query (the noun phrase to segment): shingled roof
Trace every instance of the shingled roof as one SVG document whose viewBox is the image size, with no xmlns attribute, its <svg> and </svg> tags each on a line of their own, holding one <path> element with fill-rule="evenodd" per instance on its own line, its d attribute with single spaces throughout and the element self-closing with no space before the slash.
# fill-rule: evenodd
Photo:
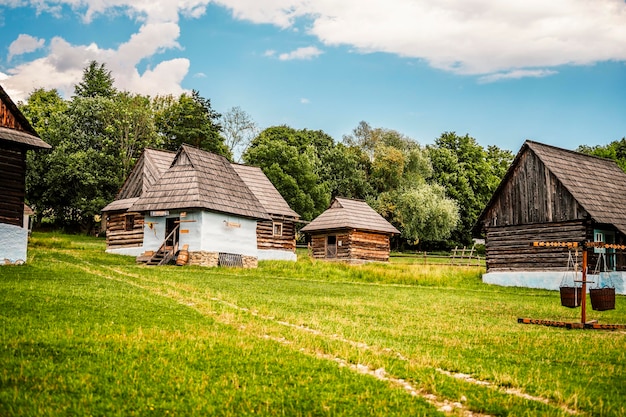
<svg viewBox="0 0 626 417">
<path fill-rule="evenodd" d="M 524 144 L 518 153 L 509 170 L 480 217 L 477 226 L 484 215 L 497 197 L 516 167 L 522 155 L 528 150 L 532 151 L 545 166 L 567 190 L 584 210 L 598 223 L 614 225 L 621 232 L 626 234 L 626 175 L 613 160 L 589 155 L 544 144 L 528 140 Z"/>
<path fill-rule="evenodd" d="M 176 152 L 146 148 L 140 157 L 115 198 L 119 200 L 142 196 L 151 186 L 155 184 L 158 180 L 170 167 L 176 155 Z"/>
<path fill-rule="evenodd" d="M 42 140 L 37 133 L 28 120 L 19 109 L 0 85 L 0 106 L 4 107 L 10 114 L 13 118 L 2 118 L 0 125 L 0 141 L 8 142 L 16 146 L 29 149 L 34 149 L 41 148 L 48 149 L 52 147 Z M 0 110 L 0 114 L 5 113 Z"/>
<path fill-rule="evenodd" d="M 171 166 L 154 185 L 149 188 L 130 208 L 131 211 L 142 211 L 184 209 L 203 209 L 257 219 L 270 219 L 263 206 L 242 180 L 227 159 L 221 156 L 189 146 L 183 145 L 175 156 Z"/>
<path fill-rule="evenodd" d="M 244 182 L 264 207 L 268 214 L 290 217 L 297 219 L 301 216 L 290 208 L 288 204 L 260 168 L 238 164 L 232 164 L 233 167 Z"/>
<path fill-rule="evenodd" d="M 369 206 L 366 202 L 358 200 L 336 197 L 330 207 L 316 218 L 310 223 L 301 229 L 302 232 L 312 232 L 326 230 L 352 229 L 391 234 L 399 234 L 400 232 L 392 225 Z"/>
</svg>

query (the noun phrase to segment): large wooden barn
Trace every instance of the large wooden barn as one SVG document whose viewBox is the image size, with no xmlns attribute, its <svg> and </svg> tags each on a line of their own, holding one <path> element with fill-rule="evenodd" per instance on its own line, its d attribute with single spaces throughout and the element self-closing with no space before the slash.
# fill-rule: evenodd
<svg viewBox="0 0 626 417">
<path fill-rule="evenodd" d="M 558 289 L 568 264 L 568 250 L 558 247 L 536 247 L 531 244 L 536 241 L 584 242 L 593 241 L 622 244 L 626 243 L 626 175 L 613 161 L 567 150 L 527 140 L 521 148 L 504 178 L 479 218 L 474 230 L 476 235 L 484 234 L 486 243 L 486 260 L 487 270 L 483 278 L 485 282 L 502 285 Z M 606 258 L 617 292 L 624 293 L 624 276 L 626 269 L 626 256 L 606 248 Z M 588 249 L 589 265 L 594 266 L 598 258 L 599 249 Z"/>
<path fill-rule="evenodd" d="M 142 155 L 114 201 L 102 210 L 106 220 L 107 252 L 136 256 L 153 253 L 158 254 L 159 248 L 170 232 L 175 231 L 178 246 L 187 244 L 190 255 L 190 262 L 205 265 L 216 265 L 219 254 L 234 254 L 248 260 L 246 264 L 253 265 L 260 259 L 295 260 L 295 224 L 299 218 L 259 168 L 229 163 L 225 158 L 184 144 L 177 153 L 147 149 Z"/>
<path fill-rule="evenodd" d="M 24 217 L 27 210 L 24 203 L 25 193 L 26 161 L 26 154 L 28 150 L 46 149 L 51 147 L 41 139 L 28 121 L 1 86 L 0 87 L 0 265 L 25 262 L 27 257 L 28 227 L 25 227 Z"/>
<path fill-rule="evenodd" d="M 300 230 L 310 236 L 310 244 L 313 257 L 321 259 L 352 261 L 388 261 L 390 250 L 390 236 L 400 233 L 397 229 L 370 207 L 366 202 L 351 199 L 336 197 L 329 208 Z"/>
</svg>

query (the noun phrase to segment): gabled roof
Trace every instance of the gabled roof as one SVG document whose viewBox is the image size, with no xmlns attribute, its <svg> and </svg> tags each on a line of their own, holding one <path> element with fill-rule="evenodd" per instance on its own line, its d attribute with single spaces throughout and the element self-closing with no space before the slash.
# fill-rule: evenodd
<svg viewBox="0 0 626 417">
<path fill-rule="evenodd" d="M 174 159 L 171 166 L 154 185 L 149 188 L 130 208 L 131 211 L 141 211 L 187 209 L 203 209 L 231 214 L 243 217 L 259 219 L 270 219 L 264 208 L 255 196 L 248 188 L 227 159 L 221 156 L 186 145 L 182 145 Z"/>
<path fill-rule="evenodd" d="M 129 209 L 138 199 L 138 197 L 116 200 L 112 202 L 106 206 L 101 210 L 102 212 L 117 211 L 125 211 Z"/>
<path fill-rule="evenodd" d="M 12 118 L 0 118 L 0 142 L 8 142 L 12 144 L 23 148 L 32 149 L 42 148 L 49 149 L 51 146 L 39 138 L 39 136 L 28 120 L 19 109 L 0 85 L 0 115 L 3 113 L 2 106 L 9 112 Z"/>
<path fill-rule="evenodd" d="M 366 202 L 344 198 L 336 197 L 330 207 L 307 225 L 300 230 L 303 232 L 311 232 L 327 230 L 350 229 L 354 229 L 391 234 L 399 234 L 400 232 L 391 224 L 370 207 Z"/>
<path fill-rule="evenodd" d="M 171 165 L 176 155 L 176 152 L 146 148 L 131 171 L 116 197 L 116 200 L 132 198 L 141 196 L 153 185 L 154 185 L 163 174 Z"/>
<path fill-rule="evenodd" d="M 626 175 L 613 160 L 584 154 L 528 140 L 523 145 L 504 178 L 480 217 L 479 222 L 497 197 L 514 171 L 522 155 L 529 150 L 533 152 L 550 172 L 556 177 L 580 205 L 597 223 L 611 224 L 626 235 Z"/>
<path fill-rule="evenodd" d="M 231 164 L 240 177 L 256 197 L 265 209 L 268 214 L 273 215 L 278 215 L 297 219 L 301 216 L 290 208 L 288 204 L 260 168 L 238 164 Z"/>
</svg>

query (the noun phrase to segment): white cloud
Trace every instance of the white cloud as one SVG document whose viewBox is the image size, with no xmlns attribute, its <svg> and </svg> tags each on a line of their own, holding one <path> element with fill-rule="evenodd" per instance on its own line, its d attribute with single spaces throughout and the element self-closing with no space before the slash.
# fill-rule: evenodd
<svg viewBox="0 0 626 417">
<path fill-rule="evenodd" d="M 559 72 L 552 70 L 515 70 L 511 71 L 486 75 L 479 78 L 480 83 L 489 83 L 496 82 L 502 80 L 512 79 L 531 78 L 540 78 L 549 76 L 557 74 Z"/>
<path fill-rule="evenodd" d="M 323 52 L 316 47 L 312 46 L 307 47 L 302 47 L 288 53 L 283 53 L 279 55 L 279 59 L 284 61 L 289 60 L 309 60 L 315 58 L 323 53 Z"/>
<path fill-rule="evenodd" d="M 345 45 L 364 53 L 373 52 L 385 52 L 411 58 L 423 59 L 433 67 L 461 74 L 491 74 L 531 68 L 547 68 L 563 65 L 585 65 L 608 60 L 626 61 L 626 3 L 622 0 L 526 0 L 522 2 L 511 2 L 496 0 L 341 0 L 265 0 L 216 0 L 232 10 L 235 17 L 258 23 L 269 23 L 282 28 L 295 28 L 303 17 L 309 33 L 327 45 Z"/>
<path fill-rule="evenodd" d="M 301 98 L 300 101 L 301 104 L 310 104 L 310 100 L 306 98 Z"/>
<path fill-rule="evenodd" d="M 88 22 L 100 14 L 124 12 L 142 23 L 138 31 L 116 49 L 103 49 L 96 44 L 74 45 L 59 37 L 51 39 L 44 57 L 5 70 L 8 75 L 2 85 L 11 90 L 14 100 L 24 99 L 35 88 L 55 89 L 68 98 L 73 92 L 73 86 L 81 79 L 83 68 L 92 60 L 104 63 L 113 74 L 117 88 L 143 94 L 178 94 L 184 91 L 180 84 L 189 71 L 190 64 L 188 60 L 182 58 L 159 62 L 140 75 L 136 66 L 144 59 L 153 59 L 157 54 L 166 50 L 181 49 L 178 40 L 181 31 L 178 22 L 179 14 L 195 17 L 201 16 L 210 0 L 165 0 L 156 2 L 152 0 L 59 0 L 49 3 L 43 1 L 31 0 L 32 5 L 41 13 L 59 14 L 59 5 L 67 5 L 77 12 L 83 13 L 83 21 Z M 31 51 L 44 45 L 45 40 L 33 38 L 27 35 L 21 35 L 11 46 L 9 57 Z"/>
<path fill-rule="evenodd" d="M 46 40 L 36 38 L 27 34 L 20 34 L 17 39 L 10 44 L 9 47 L 8 62 L 15 56 L 36 51 L 44 46 Z"/>
</svg>

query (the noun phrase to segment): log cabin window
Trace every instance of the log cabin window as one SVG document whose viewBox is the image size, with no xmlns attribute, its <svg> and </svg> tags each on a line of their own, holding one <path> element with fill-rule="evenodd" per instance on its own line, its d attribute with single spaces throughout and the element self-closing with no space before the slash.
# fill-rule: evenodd
<svg viewBox="0 0 626 417">
<path fill-rule="evenodd" d="M 602 242 L 608 244 L 615 244 L 615 233 L 612 231 L 594 229 L 594 242 Z M 604 253 L 608 270 L 615 270 L 616 260 L 615 253 L 615 249 L 594 248 L 594 253 Z"/>
<path fill-rule="evenodd" d="M 273 225 L 273 235 L 276 236 L 282 236 L 283 230 L 283 224 L 278 222 L 274 222 Z"/>
<path fill-rule="evenodd" d="M 132 231 L 134 228 L 134 218 L 135 216 L 131 214 L 125 216 L 125 231 Z"/>
</svg>

